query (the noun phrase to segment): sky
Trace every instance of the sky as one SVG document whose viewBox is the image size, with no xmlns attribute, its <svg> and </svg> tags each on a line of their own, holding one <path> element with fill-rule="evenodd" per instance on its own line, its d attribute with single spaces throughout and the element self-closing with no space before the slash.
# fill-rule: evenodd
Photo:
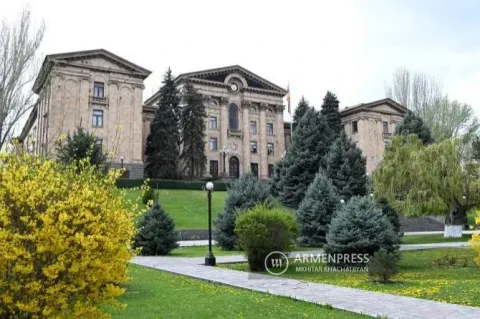
<svg viewBox="0 0 480 319">
<path fill-rule="evenodd" d="M 284 88 L 289 84 L 293 108 L 302 95 L 319 109 L 327 89 L 338 95 L 341 108 L 385 98 L 385 83 L 390 82 L 394 69 L 404 66 L 413 72 L 422 72 L 436 77 L 442 84 L 444 92 L 453 98 L 471 104 L 478 117 L 480 112 L 480 0 L 423 0 L 305 1 L 258 0 L 226 1 L 204 0 L 200 1 L 92 0 L 69 1 L 51 0 L 0 0 L 0 16 L 13 21 L 27 3 L 36 22 L 45 21 L 47 29 L 40 53 L 42 58 L 47 54 L 104 48 L 153 72 L 145 83 L 144 99 L 148 98 L 160 87 L 163 74 L 168 67 L 176 74 L 237 64 Z"/>
</svg>

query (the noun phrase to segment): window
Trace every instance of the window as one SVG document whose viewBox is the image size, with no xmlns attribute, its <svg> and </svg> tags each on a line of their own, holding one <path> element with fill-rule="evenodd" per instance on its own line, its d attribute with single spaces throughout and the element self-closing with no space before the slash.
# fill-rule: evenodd
<svg viewBox="0 0 480 319">
<path fill-rule="evenodd" d="M 210 119 L 209 124 L 209 128 L 212 129 L 217 129 L 217 117 L 211 116 Z"/>
<path fill-rule="evenodd" d="M 274 165 L 272 164 L 268 164 L 268 174 L 269 178 L 273 178 L 274 174 Z"/>
<path fill-rule="evenodd" d="M 94 82 L 94 92 L 93 96 L 95 97 L 99 97 L 103 98 L 104 96 L 104 83 L 102 82 Z"/>
<path fill-rule="evenodd" d="M 257 134 L 257 125 L 256 121 L 251 121 L 250 124 L 250 133 L 253 134 Z"/>
<path fill-rule="evenodd" d="M 216 160 L 210 160 L 210 175 L 215 178 L 218 177 L 218 161 Z"/>
<path fill-rule="evenodd" d="M 217 138 L 211 137 L 210 140 L 210 150 L 212 151 L 216 151 L 217 149 Z"/>
<path fill-rule="evenodd" d="M 383 122 L 383 133 L 388 133 L 389 131 L 388 126 L 388 122 L 384 121 Z"/>
<path fill-rule="evenodd" d="M 96 143 L 97 147 L 101 150 L 103 150 L 103 140 L 102 138 L 98 138 L 96 141 Z"/>
<path fill-rule="evenodd" d="M 352 133 L 357 133 L 358 131 L 358 125 L 357 121 L 353 121 L 352 124 Z"/>
<path fill-rule="evenodd" d="M 342 130 L 345 130 L 345 125 L 342 124 L 341 127 Z"/>
<path fill-rule="evenodd" d="M 259 174 L 258 176 L 258 163 L 251 163 L 251 171 L 252 175 L 258 178 Z"/>
<path fill-rule="evenodd" d="M 271 135 L 269 136 L 273 135 L 273 123 L 267 123 L 267 135 Z"/>
<path fill-rule="evenodd" d="M 251 153 L 257 153 L 257 142 L 255 141 L 251 141 Z"/>
<path fill-rule="evenodd" d="M 99 128 L 103 127 L 103 110 L 93 110 L 92 123 L 92 127 L 96 127 Z"/>
<path fill-rule="evenodd" d="M 269 155 L 273 155 L 274 153 L 274 144 L 272 143 L 267 143 L 267 154 Z"/>
<path fill-rule="evenodd" d="M 234 130 L 238 130 L 238 108 L 236 104 L 230 104 L 229 109 L 229 128 Z"/>
</svg>

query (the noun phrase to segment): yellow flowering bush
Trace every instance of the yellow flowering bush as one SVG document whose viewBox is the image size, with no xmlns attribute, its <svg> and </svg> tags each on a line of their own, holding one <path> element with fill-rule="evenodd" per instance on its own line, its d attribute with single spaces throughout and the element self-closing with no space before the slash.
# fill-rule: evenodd
<svg viewBox="0 0 480 319">
<path fill-rule="evenodd" d="M 478 254 L 477 258 L 475 258 L 475 262 L 480 266 L 480 234 L 478 233 L 474 234 L 473 234 L 471 242 L 471 244 L 473 248 Z M 480 225 L 480 209 L 478 209 L 476 213 L 477 213 L 477 216 L 475 221 L 477 225 Z"/>
<path fill-rule="evenodd" d="M 64 166 L 54 161 L 27 155 L 0 155 L 0 318 L 109 318 L 107 314 L 101 312 L 99 305 L 104 304 L 118 305 L 115 298 L 123 294 L 124 289 L 119 285 L 127 280 L 126 266 L 133 254 L 130 246 L 134 231 L 132 218 L 122 205 L 122 199 L 115 187 L 118 172 L 111 171 L 105 175 L 100 174 L 85 161 L 80 171 L 77 166 Z"/>
</svg>

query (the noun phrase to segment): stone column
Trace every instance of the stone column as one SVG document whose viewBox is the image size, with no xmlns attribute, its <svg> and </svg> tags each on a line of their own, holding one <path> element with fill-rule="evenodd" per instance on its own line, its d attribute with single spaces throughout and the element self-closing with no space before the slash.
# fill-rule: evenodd
<svg viewBox="0 0 480 319">
<path fill-rule="evenodd" d="M 276 134 L 275 156 L 276 162 L 280 160 L 283 153 L 284 153 L 285 149 L 285 142 L 284 123 L 283 114 L 284 110 L 284 106 L 283 105 L 279 105 L 277 106 L 276 115 L 276 130 L 275 134 Z"/>
<path fill-rule="evenodd" d="M 220 102 L 220 145 L 219 143 L 218 147 L 220 150 L 223 146 L 228 147 L 228 109 L 227 111 L 228 103 L 228 99 L 224 97 L 221 97 Z M 219 170 L 219 174 L 223 174 L 224 169 L 223 156 L 222 154 L 220 161 Z M 228 166 L 228 156 L 225 161 L 225 170 L 228 176 L 229 173 Z"/>
<path fill-rule="evenodd" d="M 249 108 L 251 103 L 248 101 L 244 101 L 242 102 L 243 114 L 242 113 L 243 121 L 243 130 L 242 145 L 243 169 L 243 173 L 245 173 L 250 172 L 251 168 L 250 167 L 250 147 L 249 112 Z"/>
<path fill-rule="evenodd" d="M 260 106 L 260 123 L 258 148 L 259 158 L 260 163 L 259 164 L 259 178 L 268 178 L 267 152 L 266 133 L 266 109 L 267 105 L 263 102 Z"/>
</svg>

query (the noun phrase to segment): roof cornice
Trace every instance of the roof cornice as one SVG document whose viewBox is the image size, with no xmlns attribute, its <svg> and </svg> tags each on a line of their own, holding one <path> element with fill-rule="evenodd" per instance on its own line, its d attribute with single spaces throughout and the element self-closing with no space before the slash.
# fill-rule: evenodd
<svg viewBox="0 0 480 319">
<path fill-rule="evenodd" d="M 339 112 L 342 117 L 345 116 L 361 112 L 371 112 L 370 108 L 380 105 L 384 105 L 384 104 L 388 105 L 402 114 L 406 114 L 408 110 L 402 105 L 389 98 L 383 99 L 367 103 L 363 103 L 352 107 L 348 107 L 341 110 Z M 394 114 L 390 112 L 384 112 L 382 113 Z M 378 112 L 383 112 L 379 111 L 375 111 Z"/>
</svg>

